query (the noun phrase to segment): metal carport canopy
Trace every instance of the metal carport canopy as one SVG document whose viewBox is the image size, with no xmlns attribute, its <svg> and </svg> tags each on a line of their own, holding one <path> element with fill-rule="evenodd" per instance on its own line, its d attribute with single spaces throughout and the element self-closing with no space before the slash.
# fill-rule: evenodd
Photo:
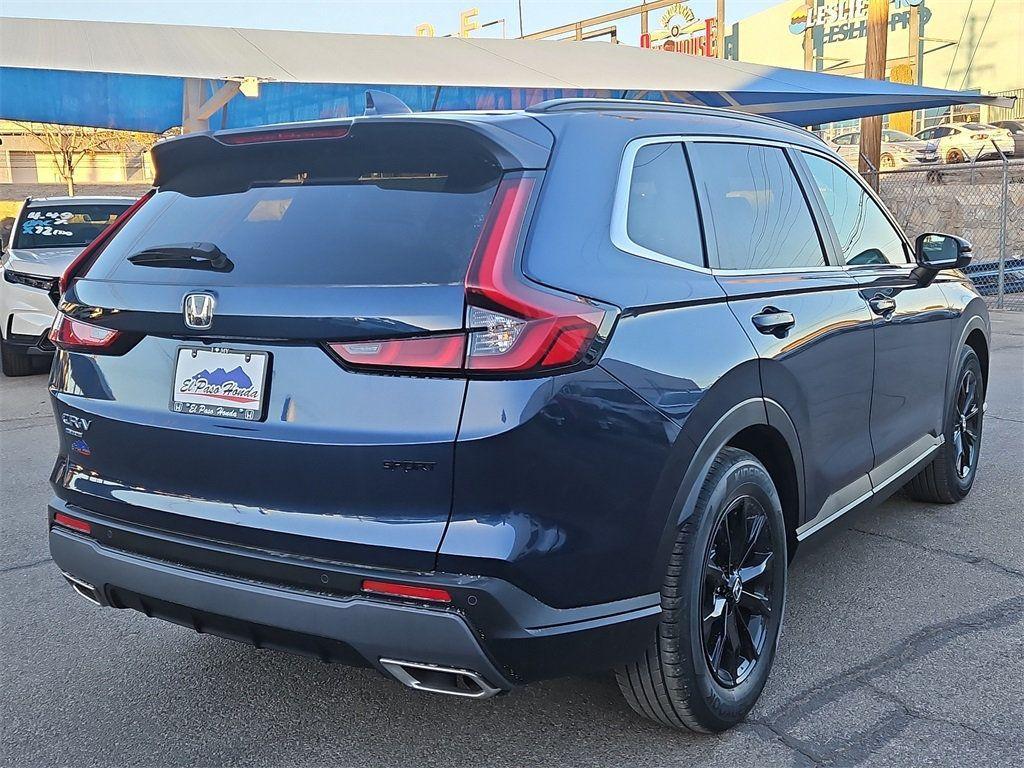
<svg viewBox="0 0 1024 768">
<path fill-rule="evenodd" d="M 972 103 L 1012 106 L 1010 99 L 647 50 L 612 43 L 388 36 L 104 22 L 0 18 L 0 118 L 159 132 L 182 123 L 185 107 L 221 128 L 361 114 L 363 90 L 369 86 L 394 93 L 414 109 L 520 108 L 547 98 L 578 96 L 652 98 L 734 108 L 806 125 L 891 112 Z M 258 97 L 233 97 L 244 77 L 260 81 Z"/>
</svg>

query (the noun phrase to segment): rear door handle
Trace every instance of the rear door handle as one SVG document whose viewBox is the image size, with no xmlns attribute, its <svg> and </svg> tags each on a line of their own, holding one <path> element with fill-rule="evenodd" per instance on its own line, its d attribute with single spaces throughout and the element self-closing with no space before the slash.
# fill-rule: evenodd
<svg viewBox="0 0 1024 768">
<path fill-rule="evenodd" d="M 896 300 L 883 294 L 877 294 L 867 301 L 873 313 L 884 317 L 894 312 L 896 308 Z"/>
<path fill-rule="evenodd" d="M 768 305 L 759 313 L 754 315 L 751 320 L 758 332 L 767 335 L 773 335 L 782 339 L 795 324 L 795 318 L 792 313 Z"/>
</svg>

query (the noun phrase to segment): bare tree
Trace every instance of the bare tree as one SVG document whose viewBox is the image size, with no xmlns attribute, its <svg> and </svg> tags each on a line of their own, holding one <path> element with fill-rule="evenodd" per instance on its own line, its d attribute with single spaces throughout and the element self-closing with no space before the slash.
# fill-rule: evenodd
<svg viewBox="0 0 1024 768">
<path fill-rule="evenodd" d="M 140 153 L 149 149 L 158 138 L 157 134 L 42 123 L 15 123 L 22 129 L 42 143 L 53 157 L 57 172 L 66 184 L 69 196 L 75 194 L 74 174 L 83 159 L 101 152 Z"/>
</svg>

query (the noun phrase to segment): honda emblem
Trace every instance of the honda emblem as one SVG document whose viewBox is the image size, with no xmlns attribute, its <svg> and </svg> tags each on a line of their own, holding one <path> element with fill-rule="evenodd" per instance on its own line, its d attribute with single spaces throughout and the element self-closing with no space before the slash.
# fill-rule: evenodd
<svg viewBox="0 0 1024 768">
<path fill-rule="evenodd" d="M 198 330 L 209 329 L 212 325 L 215 303 L 214 296 L 204 293 L 194 293 L 186 295 L 183 308 L 184 322 L 188 328 Z"/>
</svg>

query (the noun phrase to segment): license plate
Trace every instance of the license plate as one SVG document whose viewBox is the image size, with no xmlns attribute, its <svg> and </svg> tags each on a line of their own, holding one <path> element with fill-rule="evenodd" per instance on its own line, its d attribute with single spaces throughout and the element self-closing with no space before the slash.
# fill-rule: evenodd
<svg viewBox="0 0 1024 768">
<path fill-rule="evenodd" d="M 263 417 L 265 401 L 265 385 L 269 354 L 265 352 L 244 352 L 213 348 L 195 348 L 185 347 L 178 350 L 172 389 L 170 409 L 179 413 L 258 421 Z"/>
</svg>

